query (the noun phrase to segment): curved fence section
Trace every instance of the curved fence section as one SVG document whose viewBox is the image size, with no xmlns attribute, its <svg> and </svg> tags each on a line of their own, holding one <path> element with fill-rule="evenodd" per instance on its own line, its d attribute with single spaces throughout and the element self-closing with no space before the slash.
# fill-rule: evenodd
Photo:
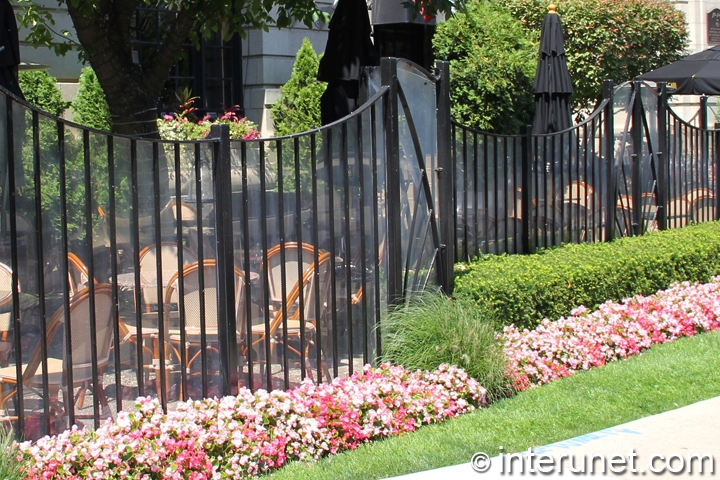
<svg viewBox="0 0 720 480">
<path fill-rule="evenodd" d="M 0 418 L 28 440 L 80 424 L 96 429 L 102 419 L 134 406 L 136 396 L 157 396 L 166 410 L 179 400 L 238 393 L 238 388 L 289 388 L 306 378 L 322 381 L 350 374 L 375 361 L 381 351 L 379 320 L 391 305 L 434 282 L 441 245 L 434 206 L 438 165 L 435 78 L 415 65 L 392 59 L 393 76 L 382 75 L 360 110 L 333 124 L 294 136 L 233 142 L 226 127 L 213 127 L 208 140 L 175 142 L 120 136 L 92 130 L 44 114 L 2 92 L 0 96 L 0 230 L 4 239 L 0 247 Z"/>
<path fill-rule="evenodd" d="M 468 261 L 481 254 L 524 253 L 565 243 L 608 241 L 620 236 L 638 235 L 660 229 L 682 227 L 689 223 L 716 220 L 716 193 L 717 131 L 695 127 L 680 119 L 667 105 L 667 95 L 663 86 L 656 87 L 638 82 L 626 83 L 614 88 L 609 81 L 604 87 L 604 100 L 586 120 L 568 130 L 549 135 L 532 135 L 529 125 L 524 135 L 496 135 L 453 124 L 453 157 L 456 178 L 455 261 Z"/>
</svg>

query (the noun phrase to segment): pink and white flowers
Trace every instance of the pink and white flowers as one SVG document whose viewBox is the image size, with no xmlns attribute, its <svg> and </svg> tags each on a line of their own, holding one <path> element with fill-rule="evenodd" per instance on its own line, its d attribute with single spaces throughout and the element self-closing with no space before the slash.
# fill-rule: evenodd
<svg viewBox="0 0 720 480">
<path fill-rule="evenodd" d="M 520 330 L 513 326 L 504 328 L 501 338 L 509 365 L 508 369 L 516 389 L 521 390 L 569 375 L 579 370 L 585 370 L 636 354 L 657 343 L 669 342 L 681 337 L 714 330 L 720 328 L 720 277 L 715 277 L 712 283 L 704 284 L 684 282 L 648 297 L 638 296 L 616 303 L 608 301 L 591 313 L 585 306 L 575 309 L 570 316 L 553 322 L 546 319 L 534 330 Z"/>
<path fill-rule="evenodd" d="M 316 385 L 308 381 L 287 392 L 242 389 L 238 396 L 180 403 L 175 411 L 164 414 L 157 400 L 139 397 L 136 412 L 121 412 L 115 421 L 109 421 L 95 432 L 73 429 L 56 436 L 20 444 L 20 459 L 26 463 L 28 479 L 132 478 L 149 479 L 198 479 L 245 478 L 280 467 L 289 460 L 309 460 L 347 449 L 353 449 L 367 441 L 413 430 L 424 424 L 434 423 L 472 410 L 485 404 L 485 390 L 461 369 L 443 365 L 433 372 L 410 372 L 401 367 L 385 364 L 375 369 L 369 366 L 348 378 L 337 379 L 329 384 Z"/>
</svg>

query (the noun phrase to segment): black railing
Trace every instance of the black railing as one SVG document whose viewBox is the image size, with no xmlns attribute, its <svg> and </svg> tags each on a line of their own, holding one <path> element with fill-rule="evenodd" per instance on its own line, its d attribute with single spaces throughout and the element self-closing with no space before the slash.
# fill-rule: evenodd
<svg viewBox="0 0 720 480">
<path fill-rule="evenodd" d="M 236 394 L 240 388 L 290 388 L 308 376 L 316 382 L 354 373 L 381 353 L 380 319 L 388 309 L 434 282 L 451 293 L 453 262 L 488 253 L 524 253 L 569 242 L 595 242 L 718 218 L 719 133 L 688 125 L 667 108 L 665 91 L 637 83 L 604 87 L 605 100 L 584 122 L 558 134 L 502 136 L 476 131 L 450 122 L 447 64 L 439 64 L 433 74 L 405 60 L 384 59 L 380 68 L 368 71 L 367 102 L 348 118 L 296 136 L 231 142 L 227 128 L 214 126 L 209 139 L 193 142 L 173 142 L 118 136 L 88 129 L 45 114 L 6 94 L 0 95 L 0 234 L 0 354 L 1 420 L 13 425 L 19 437 L 33 438 L 81 423 L 97 428 L 102 418 L 133 407 L 136 396 L 155 395 L 166 409 L 181 399 Z"/>
<path fill-rule="evenodd" d="M 517 136 L 494 135 L 453 124 L 453 155 L 456 172 L 456 261 L 467 261 L 481 254 L 523 253 L 567 243 L 607 241 L 619 236 L 636 235 L 659 229 L 680 227 L 689 223 L 715 220 L 719 195 L 713 171 L 717 156 L 717 131 L 693 126 L 682 120 L 668 107 L 664 84 L 656 88 L 637 82 L 623 84 L 614 90 L 610 81 L 604 86 L 605 99 L 587 119 L 565 131 L 549 135 L 533 135 L 528 125 L 525 134 Z"/>
<path fill-rule="evenodd" d="M 175 142 L 119 136 L 88 129 L 42 113 L 9 95 L 0 95 L 0 161 L 3 245 L 0 254 L 0 351 L 1 420 L 14 426 L 20 437 L 33 438 L 81 423 L 97 429 L 102 418 L 133 407 L 136 396 L 155 395 L 166 410 L 182 399 L 237 394 L 239 388 L 289 388 L 308 377 L 318 381 L 351 374 L 379 357 L 381 336 L 377 325 L 389 306 L 424 288 L 435 270 L 446 281 L 451 270 L 438 255 L 442 248 L 433 202 L 438 160 L 435 120 L 437 77 L 405 61 L 384 58 L 385 77 L 372 70 L 367 103 L 344 120 L 301 135 L 248 141 L 230 141 L 227 127 L 214 127 L 207 141 Z"/>
</svg>

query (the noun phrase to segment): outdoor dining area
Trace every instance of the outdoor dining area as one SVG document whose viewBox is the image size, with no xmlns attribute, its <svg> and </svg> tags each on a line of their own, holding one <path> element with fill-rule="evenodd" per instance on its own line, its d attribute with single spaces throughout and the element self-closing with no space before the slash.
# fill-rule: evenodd
<svg viewBox="0 0 720 480">
<path fill-rule="evenodd" d="M 360 185 L 351 188 L 351 195 L 333 188 L 326 177 L 321 187 L 293 189 L 282 183 L 283 167 L 276 148 L 260 154 L 258 144 L 243 148 L 243 166 L 238 155 L 231 163 L 229 232 L 221 230 L 217 187 L 209 175 L 213 157 L 212 144 L 186 145 L 85 137 L 85 144 L 92 148 L 102 141 L 106 156 L 109 143 L 117 170 L 108 174 L 120 179 L 110 191 L 93 188 L 93 181 L 107 182 L 108 172 L 93 165 L 88 171 L 66 163 L 66 182 L 84 188 L 76 198 L 36 206 L 33 189 L 28 187 L 12 206 L 17 220 L 2 222 L 7 241 L 0 253 L 0 423 L 21 428 L 27 439 L 61 431 L 75 424 L 95 428 L 121 410 L 134 408 L 135 397 L 148 395 L 159 398 L 165 408 L 171 408 L 177 401 L 222 396 L 228 328 L 234 329 L 234 392 L 241 388 L 289 388 L 304 380 L 325 381 L 360 370 L 372 359 L 367 344 L 374 334 L 371 316 L 377 307 L 376 271 L 362 252 L 380 252 L 378 223 L 369 216 L 371 203 L 359 204 Z M 232 265 L 228 267 L 228 251 L 218 251 L 229 244 Z M 341 168 L 334 183 L 345 183 Z M 147 165 L 154 175 L 139 175 Z M 25 175 L 26 187 L 33 182 Z"/>
</svg>

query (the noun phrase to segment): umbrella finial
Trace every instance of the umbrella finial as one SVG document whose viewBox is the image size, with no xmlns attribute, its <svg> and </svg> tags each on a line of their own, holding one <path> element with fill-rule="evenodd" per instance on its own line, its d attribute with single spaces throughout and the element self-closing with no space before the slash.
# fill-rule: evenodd
<svg viewBox="0 0 720 480">
<path fill-rule="evenodd" d="M 557 6 L 553 3 L 551 3 L 548 7 L 548 13 L 551 14 L 557 14 Z"/>
</svg>

